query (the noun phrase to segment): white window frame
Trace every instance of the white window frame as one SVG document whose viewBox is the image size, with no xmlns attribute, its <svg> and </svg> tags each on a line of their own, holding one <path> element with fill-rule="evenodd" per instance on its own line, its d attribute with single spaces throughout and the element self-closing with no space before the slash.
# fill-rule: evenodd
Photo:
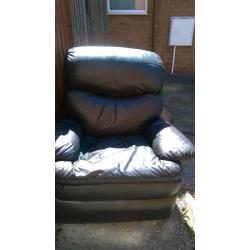
<svg viewBox="0 0 250 250">
<path fill-rule="evenodd" d="M 143 10 L 111 10 L 110 7 L 110 0 L 107 0 L 107 14 L 110 15 L 147 15 L 147 12 L 148 0 L 144 0 L 145 2 L 145 9 Z M 123 0 L 125 1 L 127 0 Z"/>
</svg>

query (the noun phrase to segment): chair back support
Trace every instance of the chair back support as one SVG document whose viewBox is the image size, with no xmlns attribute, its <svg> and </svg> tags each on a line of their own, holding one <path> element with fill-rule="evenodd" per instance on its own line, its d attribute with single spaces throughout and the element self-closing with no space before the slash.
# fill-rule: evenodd
<svg viewBox="0 0 250 250">
<path fill-rule="evenodd" d="M 163 83 L 163 74 L 164 70 L 162 61 L 158 55 L 152 52 L 143 50 L 126 48 L 113 47 L 85 46 L 70 49 L 67 54 L 65 59 L 64 70 L 66 82 L 66 106 L 69 115 L 79 120 L 82 127 L 87 133 L 97 136 L 104 136 L 130 134 L 140 133 L 146 123 L 150 120 L 159 116 L 162 110 L 162 99 L 160 93 Z"/>
</svg>

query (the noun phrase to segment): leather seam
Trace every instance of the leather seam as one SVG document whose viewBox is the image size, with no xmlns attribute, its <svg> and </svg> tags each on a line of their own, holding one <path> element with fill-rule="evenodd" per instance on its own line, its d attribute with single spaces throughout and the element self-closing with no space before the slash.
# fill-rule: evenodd
<svg viewBox="0 0 250 250">
<path fill-rule="evenodd" d="M 171 178 L 170 177 L 166 178 L 158 178 L 158 180 L 148 179 L 145 176 L 144 180 L 141 180 L 132 178 L 124 181 L 117 178 L 118 179 L 114 181 L 112 180 L 108 180 L 104 178 L 98 178 L 94 180 L 85 180 L 73 179 L 69 179 L 65 180 L 58 178 L 55 179 L 56 184 L 67 185 L 82 185 L 80 184 L 87 185 L 93 185 L 112 184 L 119 184 L 144 183 L 159 183 L 170 182 L 181 181 L 181 177 L 177 177 Z"/>
</svg>

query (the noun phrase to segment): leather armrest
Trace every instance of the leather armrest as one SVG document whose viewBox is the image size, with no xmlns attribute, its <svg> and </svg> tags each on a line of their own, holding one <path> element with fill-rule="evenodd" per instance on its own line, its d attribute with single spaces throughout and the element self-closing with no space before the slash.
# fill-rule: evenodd
<svg viewBox="0 0 250 250">
<path fill-rule="evenodd" d="M 67 119 L 56 123 L 55 130 L 55 160 L 58 161 L 74 161 L 78 158 L 80 151 L 81 129 L 78 123 L 77 122 L 72 120 Z"/>
<path fill-rule="evenodd" d="M 146 127 L 144 131 L 144 134 L 151 144 L 154 152 L 160 159 L 174 161 L 181 162 L 185 160 L 193 158 L 195 153 L 194 146 L 186 136 L 177 129 L 163 120 L 163 119 L 159 118 L 150 122 Z"/>
</svg>

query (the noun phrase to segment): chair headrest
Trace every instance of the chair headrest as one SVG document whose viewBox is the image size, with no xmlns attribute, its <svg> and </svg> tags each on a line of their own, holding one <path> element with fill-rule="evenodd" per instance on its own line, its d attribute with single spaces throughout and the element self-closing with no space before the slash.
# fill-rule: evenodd
<svg viewBox="0 0 250 250">
<path fill-rule="evenodd" d="M 124 97 L 135 96 L 143 94 L 152 94 L 161 92 L 164 77 L 163 76 L 164 69 L 163 64 L 160 58 L 156 53 L 144 50 L 118 47 L 90 46 L 70 48 L 65 59 L 64 72 L 65 74 L 66 84 L 69 89 L 75 89 L 82 90 L 101 95 L 115 97 Z"/>
</svg>

